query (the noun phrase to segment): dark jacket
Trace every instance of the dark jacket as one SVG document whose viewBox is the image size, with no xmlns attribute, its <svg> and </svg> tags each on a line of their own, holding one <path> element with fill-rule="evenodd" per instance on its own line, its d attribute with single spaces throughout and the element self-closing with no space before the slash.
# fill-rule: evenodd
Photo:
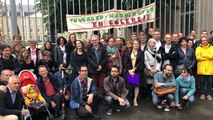
<svg viewBox="0 0 213 120">
<path fill-rule="evenodd" d="M 87 51 L 87 55 L 88 65 L 89 73 L 94 74 L 94 73 L 98 73 L 98 71 L 96 70 L 100 64 L 102 66 L 102 70 L 99 72 L 105 72 L 106 70 L 106 66 L 108 58 L 108 55 L 106 50 L 102 44 L 98 44 L 100 45 L 99 48 L 101 56 L 100 57 L 100 61 L 99 65 L 96 57 L 95 50 L 95 49 L 92 44 L 88 47 Z"/>
<path fill-rule="evenodd" d="M 54 53 L 53 51 L 54 55 L 54 60 L 57 64 L 58 65 L 62 64 L 63 62 L 63 53 L 59 45 L 56 45 L 54 49 Z M 69 54 L 71 54 L 67 52 L 67 48 L 65 44 L 66 59 L 66 67 L 69 63 L 68 64 L 69 59 Z"/>
<path fill-rule="evenodd" d="M 83 106 L 84 107 L 87 103 L 82 99 L 81 92 L 81 88 L 79 82 L 79 77 L 75 78 L 75 79 L 71 85 L 71 89 L 70 87 L 71 92 L 70 107 L 74 109 L 81 107 L 79 106 Z M 87 93 L 88 95 L 92 93 L 95 97 L 96 95 L 97 97 L 98 93 L 96 89 L 95 85 L 92 79 L 88 77 L 87 80 Z"/>
<path fill-rule="evenodd" d="M 45 101 L 49 104 L 50 104 L 52 100 L 51 101 L 51 97 L 46 95 L 46 92 L 45 85 L 41 76 L 37 79 L 37 84 L 39 89 L 42 96 L 43 98 L 44 96 Z M 62 86 L 61 88 L 62 84 L 61 86 L 59 82 L 58 84 L 58 82 L 53 76 L 49 76 L 50 83 L 52 84 L 54 89 L 56 93 L 59 93 L 60 90 L 62 90 Z"/>
<path fill-rule="evenodd" d="M 140 50 L 142 49 L 139 49 L 137 54 L 136 59 L 135 68 L 136 66 L 135 74 L 138 74 L 140 77 L 140 83 L 141 85 L 145 85 L 146 83 L 145 79 L 144 78 L 144 72 L 143 72 L 145 67 L 144 62 L 144 53 Z M 126 55 L 125 53 L 124 64 L 126 71 L 127 72 L 132 69 L 133 69 L 132 62 L 131 58 L 132 50 L 128 51 L 127 51 Z"/>
<path fill-rule="evenodd" d="M 177 52 L 176 48 L 172 43 L 171 45 L 171 49 L 170 47 L 169 53 L 165 53 L 165 44 L 164 44 L 160 47 L 159 51 L 160 50 L 162 57 L 162 66 L 164 62 L 164 61 L 169 60 L 171 65 L 172 65 L 173 69 L 175 69 L 175 65 L 177 64 Z"/>
<path fill-rule="evenodd" d="M 7 87 L 7 92 L 5 93 L 1 91 L 0 92 L 0 115 L 11 115 L 13 114 L 18 116 L 19 118 L 21 115 L 21 111 L 24 101 L 24 100 L 20 92 L 21 91 L 17 91 L 15 102 L 14 104 L 13 104 L 9 89 Z"/>
<path fill-rule="evenodd" d="M 178 64 L 176 65 L 182 65 L 183 64 L 188 68 L 193 68 L 195 64 L 195 53 L 193 49 L 194 48 L 187 47 L 186 52 L 186 56 L 184 53 L 181 48 L 179 48 L 177 49 L 178 59 Z"/>
<path fill-rule="evenodd" d="M 20 65 L 17 59 L 12 56 L 11 55 L 9 59 L 13 62 L 12 63 L 10 66 L 12 66 L 10 68 L 6 68 L 4 65 L 6 64 L 2 62 L 4 61 L 2 59 L 4 58 L 0 57 L 0 72 L 5 69 L 9 69 L 15 72 L 15 74 L 18 74 L 20 71 Z"/>
<path fill-rule="evenodd" d="M 45 62 L 44 59 L 40 59 L 42 60 L 39 60 L 36 64 L 34 73 L 37 75 L 38 75 L 38 68 L 41 64 L 42 65 L 46 66 L 47 69 L 49 74 L 53 74 L 55 71 L 55 70 L 57 67 L 56 63 L 53 61 L 52 60 L 48 62 Z"/>
<path fill-rule="evenodd" d="M 28 65 L 25 61 L 22 63 L 20 63 L 20 72 L 22 70 L 26 70 L 27 69 L 28 70 L 36 68 L 34 67 L 34 63 L 31 59 L 31 61 Z"/>
<path fill-rule="evenodd" d="M 126 90 L 125 80 L 121 77 L 119 75 L 115 83 L 116 89 L 116 91 L 113 90 L 113 80 L 111 76 L 109 76 L 105 78 L 104 81 L 104 88 L 106 95 L 113 97 L 115 99 L 117 99 L 117 97 L 122 97 L 120 98 L 126 99 L 126 97 L 128 93 L 127 88 Z"/>
</svg>

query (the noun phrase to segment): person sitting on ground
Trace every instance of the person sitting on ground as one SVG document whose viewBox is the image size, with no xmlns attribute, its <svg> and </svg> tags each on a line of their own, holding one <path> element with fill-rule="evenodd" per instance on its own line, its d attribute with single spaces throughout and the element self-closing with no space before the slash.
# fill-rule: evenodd
<svg viewBox="0 0 213 120">
<path fill-rule="evenodd" d="M 161 88 L 168 87 L 175 87 L 176 83 L 175 78 L 172 72 L 173 69 L 171 65 L 170 64 L 166 64 L 164 67 L 163 72 L 159 72 L 154 75 L 154 87 L 156 88 L 163 87 Z M 170 108 L 169 108 L 171 104 L 174 100 L 174 95 L 173 93 L 169 93 L 161 96 L 159 95 L 153 90 L 152 93 L 152 98 L 153 104 L 157 106 L 160 109 L 162 109 L 164 106 L 165 105 L 164 111 L 168 112 L 169 110 L 170 112 Z"/>
<path fill-rule="evenodd" d="M 76 115 L 79 117 L 86 117 L 89 115 L 96 119 L 100 119 L 101 117 L 97 114 L 101 103 L 102 101 L 102 95 L 99 94 L 96 89 L 94 81 L 90 78 L 86 76 L 88 76 L 88 68 L 85 66 L 81 66 L 79 70 L 79 76 L 72 82 L 71 89 L 71 94 L 70 107 L 74 109 L 75 109 Z"/>
<path fill-rule="evenodd" d="M 119 75 L 119 68 L 115 65 L 113 65 L 111 69 L 110 75 L 104 79 L 104 88 L 106 95 L 105 99 L 108 104 L 109 108 L 107 112 L 108 115 L 112 115 L 112 113 L 113 109 L 114 109 L 119 112 L 120 111 L 119 106 L 127 108 L 130 107 L 130 103 L 129 102 L 126 98 L 127 94 L 128 94 L 128 90 L 126 89 L 125 80 L 121 77 Z"/>
<path fill-rule="evenodd" d="M 14 75 L 9 78 L 8 85 L 6 87 L 7 91 L 5 92 L 7 93 L 0 91 L 0 119 L 3 120 L 17 120 L 22 117 L 20 116 L 25 116 L 28 112 L 29 111 L 25 109 L 21 109 L 23 108 L 23 98 L 19 90 L 20 86 L 20 78 L 18 76 Z"/>
<path fill-rule="evenodd" d="M 26 91 L 25 104 L 30 107 L 37 109 L 38 109 L 45 105 L 45 101 L 43 97 L 42 98 L 41 94 L 36 91 L 36 86 L 32 84 L 30 84 L 26 86 Z"/>
<path fill-rule="evenodd" d="M 190 69 L 184 68 L 183 70 L 182 68 L 181 74 L 176 80 L 176 87 L 175 100 L 177 108 L 181 110 L 182 108 L 183 107 L 187 109 L 189 108 L 189 101 L 190 103 L 194 102 L 195 98 L 194 94 L 196 90 L 195 84 L 195 80 L 193 76 L 190 75 Z"/>
</svg>

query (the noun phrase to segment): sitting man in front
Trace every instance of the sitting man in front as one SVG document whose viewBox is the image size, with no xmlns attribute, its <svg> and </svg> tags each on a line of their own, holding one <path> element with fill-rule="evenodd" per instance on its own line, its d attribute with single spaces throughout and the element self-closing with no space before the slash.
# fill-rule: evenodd
<svg viewBox="0 0 213 120">
<path fill-rule="evenodd" d="M 62 88 L 61 86 L 53 76 L 49 75 L 48 76 L 48 71 L 46 67 L 47 66 L 42 65 L 38 67 L 38 72 L 40 76 L 37 81 L 37 84 L 42 96 L 48 104 L 49 105 L 53 108 L 53 110 L 54 114 L 53 112 L 54 117 L 58 117 L 60 114 L 60 109 L 62 102 L 63 95 L 62 94 Z"/>
<path fill-rule="evenodd" d="M 174 76 L 172 72 L 173 70 L 172 66 L 170 64 L 166 64 L 164 67 L 163 72 L 159 72 L 154 75 L 154 87 L 157 88 L 158 88 L 175 87 L 176 85 L 175 77 Z M 165 111 L 170 111 L 170 106 L 171 102 L 174 102 L 174 93 L 168 93 L 164 95 L 161 96 L 156 93 L 154 89 L 152 92 L 152 98 L 153 104 L 157 106 L 160 109 L 164 107 L 165 104 L 164 112 Z"/>
<path fill-rule="evenodd" d="M 96 119 L 100 119 L 101 117 L 97 114 L 101 103 L 102 101 L 102 97 L 97 91 L 94 82 L 91 78 L 88 77 L 88 68 L 85 66 L 81 66 L 79 72 L 79 76 L 72 82 L 71 87 L 71 97 L 70 104 L 71 108 L 75 109 L 76 115 L 79 117 L 86 117 L 89 115 Z"/>
<path fill-rule="evenodd" d="M 10 77 L 8 81 L 8 85 L 6 87 L 7 90 L 6 93 L 2 91 L 0 91 L 0 120 L 18 120 L 21 116 L 25 116 L 27 114 L 27 110 L 26 109 L 22 109 L 23 103 L 23 98 L 19 90 L 20 88 L 20 81 L 18 76 L 14 75 Z"/>
<path fill-rule="evenodd" d="M 120 110 L 119 108 L 120 106 L 128 108 L 129 106 L 130 108 L 130 104 L 126 97 L 128 93 L 128 89 L 127 91 L 125 84 L 125 80 L 121 77 L 119 75 L 119 68 L 116 66 L 112 66 L 111 71 L 109 76 L 104 79 L 104 89 L 106 93 L 107 97 L 106 95 L 105 99 L 109 106 L 109 108 L 107 112 L 108 115 L 111 115 L 113 110 L 114 109 L 119 112 Z"/>
</svg>

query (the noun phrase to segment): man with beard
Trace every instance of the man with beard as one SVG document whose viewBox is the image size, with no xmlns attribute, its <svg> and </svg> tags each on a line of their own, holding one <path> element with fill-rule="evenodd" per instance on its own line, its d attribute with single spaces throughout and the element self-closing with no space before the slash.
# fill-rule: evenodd
<svg viewBox="0 0 213 120">
<path fill-rule="evenodd" d="M 119 107 L 121 106 L 126 108 L 130 107 L 130 103 L 129 102 L 126 98 L 128 91 L 126 88 L 125 81 L 123 78 L 119 76 L 119 69 L 115 64 L 111 69 L 110 75 L 104 79 L 104 88 L 106 95 L 105 99 L 108 104 L 109 108 L 107 112 L 108 115 L 112 115 L 112 112 L 114 108 L 118 113 L 120 111 Z"/>
<path fill-rule="evenodd" d="M 164 67 L 163 71 L 161 72 L 156 73 L 154 76 L 154 86 L 155 88 L 164 87 L 175 87 L 176 85 L 175 77 L 174 76 L 172 72 L 173 70 L 172 66 L 170 64 L 166 64 Z M 168 112 L 169 111 L 170 111 L 169 105 L 170 107 L 171 102 L 174 102 L 174 95 L 173 93 L 169 93 L 165 95 L 161 96 L 157 95 L 157 93 L 153 90 L 152 94 L 152 98 L 153 104 L 157 106 L 157 108 L 162 109 L 165 105 L 164 111 Z"/>
</svg>

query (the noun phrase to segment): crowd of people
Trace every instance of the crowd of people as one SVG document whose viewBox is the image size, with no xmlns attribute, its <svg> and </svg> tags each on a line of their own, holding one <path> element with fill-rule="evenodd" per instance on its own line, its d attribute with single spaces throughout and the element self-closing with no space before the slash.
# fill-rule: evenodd
<svg viewBox="0 0 213 120">
<path fill-rule="evenodd" d="M 108 106 L 107 115 L 112 115 L 113 111 L 119 111 L 123 108 L 128 108 L 131 104 L 136 107 L 141 96 L 151 100 L 156 107 L 165 111 L 170 111 L 170 107 L 175 107 L 180 110 L 185 109 L 189 109 L 190 103 L 195 101 L 195 90 L 199 91 L 200 95 L 200 99 L 212 100 L 213 62 L 213 31 L 210 32 L 210 38 L 208 38 L 208 32 L 204 29 L 199 36 L 195 30 L 192 30 L 189 36 L 184 37 L 182 33 L 178 33 L 166 34 L 161 37 L 161 32 L 150 27 L 147 34 L 143 32 L 137 33 L 132 33 L 130 41 L 120 37 L 114 38 L 107 33 L 100 38 L 96 35 L 92 35 L 91 39 L 83 40 L 76 40 L 76 33 L 71 33 L 67 39 L 62 36 L 57 39 L 56 45 L 53 45 L 51 41 L 46 41 L 42 48 L 38 48 L 37 41 L 33 40 L 29 41 L 29 48 L 23 45 L 20 35 L 13 35 L 13 45 L 6 45 L 2 40 L 1 44 L 0 71 L 0 119 L 5 120 L 9 118 L 12 120 L 17 120 L 22 116 L 27 115 L 27 110 L 22 108 L 22 97 L 20 93 L 20 79 L 17 75 L 23 70 L 31 70 L 37 77 L 37 83 L 43 104 L 47 105 L 53 109 L 52 114 L 57 118 L 60 114 L 61 104 L 64 99 L 69 101 L 69 105 L 75 112 L 78 117 L 85 117 L 90 115 L 96 119 L 101 118 L 98 112 L 100 105 L 103 104 Z M 35 86 L 30 85 L 28 89 L 34 93 Z M 28 100 L 27 105 L 32 105 Z M 159 93 L 160 90 L 165 93 Z"/>
</svg>

